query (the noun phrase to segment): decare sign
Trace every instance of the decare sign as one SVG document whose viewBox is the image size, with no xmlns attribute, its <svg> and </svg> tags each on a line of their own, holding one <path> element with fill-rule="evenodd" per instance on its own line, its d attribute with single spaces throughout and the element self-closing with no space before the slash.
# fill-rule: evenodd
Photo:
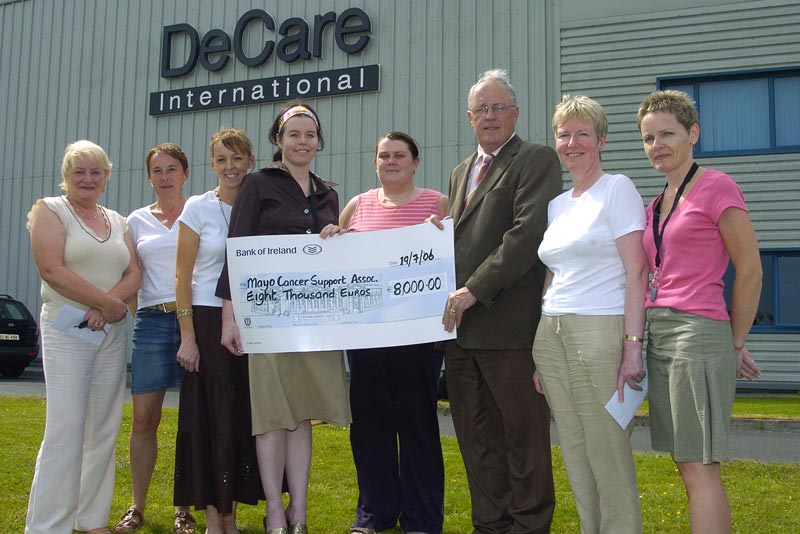
<svg viewBox="0 0 800 534">
<path fill-rule="evenodd" d="M 232 56 L 240 63 L 251 68 L 259 67 L 275 56 L 284 63 L 323 57 L 326 34 L 333 32 L 333 41 L 338 49 L 349 55 L 360 53 L 370 41 L 371 21 L 366 12 L 358 8 L 348 8 L 339 15 L 332 11 L 315 17 L 312 25 L 298 17 L 288 18 L 280 24 L 276 34 L 282 38 L 270 39 L 269 34 L 275 32 L 276 24 L 272 16 L 264 10 L 252 9 L 239 18 L 232 37 L 222 29 L 212 29 L 201 36 L 197 29 L 186 23 L 170 25 L 163 28 L 161 48 L 161 77 L 167 80 L 188 75 L 199 66 L 210 72 L 219 72 L 229 64 Z M 160 115 L 264 103 L 291 99 L 339 95 L 379 90 L 379 65 L 367 65 L 339 69 L 154 92 L 150 93 L 149 115 Z M 260 31 L 266 36 L 254 50 L 246 50 L 247 34 Z M 175 53 L 178 48 L 185 52 L 181 55 Z"/>
</svg>

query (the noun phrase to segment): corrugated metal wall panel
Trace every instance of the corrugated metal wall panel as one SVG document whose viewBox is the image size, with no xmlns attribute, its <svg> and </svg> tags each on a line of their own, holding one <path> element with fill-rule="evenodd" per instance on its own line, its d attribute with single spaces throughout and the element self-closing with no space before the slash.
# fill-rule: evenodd
<svg viewBox="0 0 800 534">
<path fill-rule="evenodd" d="M 638 16 L 564 23 L 561 33 L 561 88 L 564 93 L 584 93 L 596 98 L 607 107 L 609 119 L 609 136 L 605 151 L 606 162 L 615 166 L 612 170 L 627 173 L 636 179 L 643 197 L 649 201 L 660 189 L 663 180 L 649 165 L 643 153 L 635 119 L 636 110 L 643 96 L 656 87 L 656 77 L 759 69 L 800 65 L 800 42 L 797 38 L 797 29 L 800 25 L 800 10 L 797 2 L 747 2 Z M 702 164 L 718 167 L 733 175 L 745 191 L 761 247 L 800 247 L 800 187 L 797 180 L 798 154 L 700 159 Z"/>
<path fill-rule="evenodd" d="M 757 357 L 762 370 L 762 376 L 760 381 L 765 383 L 774 382 L 793 383 L 800 384 L 800 365 L 798 365 L 798 347 L 800 347 L 800 334 L 752 334 L 748 342 L 748 347 Z"/>
<path fill-rule="evenodd" d="M 663 177 L 651 168 L 643 151 L 635 117 L 642 98 L 656 88 L 656 77 L 800 66 L 800 42 L 797 37 L 800 24 L 800 2 L 778 2 L 736 2 L 699 8 L 656 12 L 631 16 L 610 16 L 604 19 L 574 20 L 561 24 L 560 56 L 562 93 L 590 95 L 606 107 L 609 123 L 609 133 L 604 154 L 604 168 L 611 172 L 622 172 L 632 177 L 647 203 L 663 188 Z M 701 164 L 723 170 L 735 177 L 744 192 L 761 248 L 800 248 L 800 180 L 798 174 L 800 154 L 776 154 L 772 155 L 699 158 Z M 800 382 L 800 336 L 793 334 L 752 334 L 750 346 L 763 368 L 762 382 Z M 608 11 L 613 14 L 613 3 Z"/>
<path fill-rule="evenodd" d="M 183 146 L 191 162 L 187 193 L 196 194 L 210 189 L 216 181 L 209 168 L 208 137 L 223 125 L 243 127 L 254 139 L 258 165 L 268 163 L 273 152 L 265 137 L 280 103 L 155 117 L 147 115 L 150 92 L 373 64 L 381 64 L 380 92 L 311 100 L 322 119 L 327 144 L 314 163 L 316 172 L 339 183 L 341 201 L 378 184 L 372 161 L 376 136 L 394 128 L 410 132 L 421 143 L 422 163 L 418 174 L 422 185 L 446 191 L 451 168 L 475 149 L 475 140 L 466 116 L 467 90 L 481 71 L 498 66 L 510 69 L 522 111 L 517 131 L 524 137 L 544 142 L 548 137 L 549 112 L 545 100 L 548 45 L 545 40 L 549 1 L 497 0 L 489 4 L 476 0 L 423 2 L 411 0 L 322 0 L 217 2 L 210 0 L 132 0 L 124 3 L 101 0 L 29 0 L 0 6 L 0 116 L 5 126 L 0 142 L 3 194 L 0 200 L 0 291 L 12 293 L 37 310 L 39 282 L 24 226 L 25 213 L 36 198 L 57 194 L 63 146 L 79 138 L 91 138 L 106 149 L 115 167 L 102 203 L 124 214 L 153 200 L 143 161 L 148 148 L 167 139 Z M 232 34 L 239 16 L 256 7 L 271 13 L 277 26 L 289 17 L 301 17 L 313 24 L 313 16 L 334 10 L 338 15 L 351 6 L 367 11 L 373 24 L 370 44 L 358 56 L 349 56 L 336 48 L 331 26 L 325 31 L 323 57 L 286 64 L 274 57 L 258 68 L 249 68 L 232 58 L 221 72 L 211 73 L 198 66 L 187 76 L 169 79 L 160 78 L 161 37 L 164 25 L 189 23 L 202 35 L 214 27 Z M 245 34 L 245 50 L 253 56 L 266 39 L 281 37 L 255 24 Z M 186 43 L 175 41 L 175 58 L 186 52 Z"/>
</svg>

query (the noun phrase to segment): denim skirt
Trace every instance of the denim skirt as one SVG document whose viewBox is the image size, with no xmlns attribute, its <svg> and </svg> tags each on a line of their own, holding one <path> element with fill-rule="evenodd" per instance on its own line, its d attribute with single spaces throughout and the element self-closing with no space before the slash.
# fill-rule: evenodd
<svg viewBox="0 0 800 534">
<path fill-rule="evenodd" d="M 183 371 L 176 359 L 181 340 L 179 324 L 175 312 L 167 312 L 145 308 L 137 310 L 132 339 L 132 369 L 131 390 L 133 394 L 139 394 L 160 391 L 180 385 Z"/>
</svg>

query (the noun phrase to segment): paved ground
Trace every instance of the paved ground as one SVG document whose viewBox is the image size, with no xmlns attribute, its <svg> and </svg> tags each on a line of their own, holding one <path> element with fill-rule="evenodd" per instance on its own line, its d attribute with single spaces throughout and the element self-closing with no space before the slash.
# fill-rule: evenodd
<svg viewBox="0 0 800 534">
<path fill-rule="evenodd" d="M 780 430 L 758 430 L 756 422 L 746 421 L 733 425 L 729 437 L 729 444 L 732 458 L 739 459 L 750 459 L 768 462 L 789 462 L 800 463 L 800 449 L 798 445 L 800 441 L 800 423 L 784 425 L 779 425 Z M 642 423 L 635 427 L 631 438 L 633 450 L 648 453 L 655 453 L 651 447 L 649 427 Z M 442 435 L 454 435 L 451 418 L 440 414 L 439 421 Z M 558 445 L 558 435 L 554 424 L 551 424 L 551 440 L 553 444 Z"/>
<path fill-rule="evenodd" d="M 766 423 L 749 420 L 734 420 L 730 436 L 730 446 L 732 457 L 739 459 L 751 459 L 769 462 L 789 462 L 800 463 L 800 423 L 796 421 Z M 0 378 L 0 395 L 44 396 L 45 388 L 41 366 L 34 363 L 21 378 L 15 379 Z M 646 425 L 646 419 L 642 419 L 635 428 L 632 437 L 633 450 L 653 453 L 650 444 L 649 429 Z M 454 433 L 451 418 L 445 413 L 440 413 L 439 419 L 441 434 L 453 437 Z M 178 390 L 169 390 L 166 396 L 165 405 L 178 407 Z M 557 430 L 551 425 L 551 434 L 553 443 L 558 444 Z M 128 388 L 125 401 L 130 401 L 130 388 Z"/>
</svg>

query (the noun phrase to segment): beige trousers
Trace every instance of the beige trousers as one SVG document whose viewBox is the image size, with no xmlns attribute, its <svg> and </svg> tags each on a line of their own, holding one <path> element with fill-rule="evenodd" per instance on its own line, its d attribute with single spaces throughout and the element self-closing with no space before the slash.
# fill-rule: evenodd
<svg viewBox="0 0 800 534">
<path fill-rule="evenodd" d="M 73 530 L 85 531 L 106 526 L 114 493 L 115 475 L 115 446 L 121 420 L 127 367 L 125 341 L 127 333 L 126 322 L 111 326 L 101 346 L 96 346 L 53 328 L 52 322 L 41 318 L 42 352 L 47 395 L 45 433 L 37 458 L 26 518 L 25 534 L 71 534 Z"/>
<path fill-rule="evenodd" d="M 564 462 L 580 520 L 582 534 L 641 534 L 642 524 L 635 469 L 630 442 L 630 428 L 622 429 L 603 408 L 616 389 L 617 373 L 622 353 L 623 329 L 623 316 L 542 315 L 533 345 L 533 356 L 549 404 L 555 420 Z"/>
</svg>

